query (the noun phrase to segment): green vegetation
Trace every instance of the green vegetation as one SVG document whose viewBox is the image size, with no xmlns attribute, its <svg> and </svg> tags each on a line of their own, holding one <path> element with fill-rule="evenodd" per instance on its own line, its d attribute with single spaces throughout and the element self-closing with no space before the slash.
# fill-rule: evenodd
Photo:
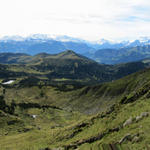
<svg viewBox="0 0 150 150">
<path fill-rule="evenodd" d="M 92 61 L 88 60 L 69 51 L 67 54 L 63 53 L 59 54 L 59 59 L 64 61 L 59 62 L 57 58 L 55 61 L 55 66 L 51 61 L 43 59 L 41 62 L 34 60 L 36 64 L 32 63 L 22 64 L 1 65 L 0 72 L 0 150 L 54 150 L 58 149 L 67 150 L 75 149 L 84 150 L 124 150 L 128 149 L 135 150 L 146 150 L 150 148 L 150 132 L 149 128 L 150 118 L 150 69 L 146 69 L 127 76 L 123 78 L 109 82 L 98 84 L 94 84 L 96 80 L 95 80 L 85 71 L 78 72 L 79 76 L 65 77 L 65 70 L 64 72 L 64 77 L 62 68 L 66 66 L 66 61 L 70 63 L 73 61 L 73 63 L 76 68 L 83 67 L 86 63 L 91 65 Z M 114 67 L 111 71 L 121 67 L 131 69 L 129 64 L 123 64 Z M 51 73 L 50 66 L 55 67 L 55 71 L 60 75 L 59 78 Z M 3 84 L 10 80 L 14 80 L 14 82 L 10 84 Z M 47 54 L 39 54 L 45 58 Z M 85 78 L 81 75 L 85 73 Z M 69 56 L 69 60 L 65 58 Z M 74 57 L 70 61 L 70 57 Z M 132 67 L 136 65 L 132 63 Z M 58 58 L 58 55 L 53 56 Z M 48 74 L 51 75 L 52 79 Z M 97 78 L 95 74 L 95 79 Z"/>
<path fill-rule="evenodd" d="M 99 64 L 94 61 L 89 59 L 74 52 L 70 50 L 66 51 L 58 54 L 52 55 L 44 53 L 41 53 L 34 56 L 23 54 L 15 53 L 17 54 L 11 53 L 2 53 L 0 57 L 0 63 L 4 63 L 0 65 L 0 79 L 4 79 L 3 78 L 7 79 L 26 78 L 26 77 L 33 78 L 33 77 L 38 79 L 47 84 L 54 85 L 66 84 L 71 85 L 77 85 L 78 83 L 78 86 L 98 84 L 100 83 L 112 81 L 128 75 L 143 69 L 149 67 L 149 63 L 148 60 L 143 61 L 116 65 L 111 65 Z"/>
<path fill-rule="evenodd" d="M 130 48 L 130 46 L 124 47 L 118 49 L 114 48 L 108 48 L 100 49 L 95 52 L 91 54 L 92 53 L 86 53 L 86 57 L 87 56 L 98 62 L 108 64 L 117 64 L 131 62 L 140 61 L 140 60 L 148 58 L 149 60 L 150 54 L 150 47 L 149 45 L 137 46 L 133 46 L 133 44 Z"/>
</svg>

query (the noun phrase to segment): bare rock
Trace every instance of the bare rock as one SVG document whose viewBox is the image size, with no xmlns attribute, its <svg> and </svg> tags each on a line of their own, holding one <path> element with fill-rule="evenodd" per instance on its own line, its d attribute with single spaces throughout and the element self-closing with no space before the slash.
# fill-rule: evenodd
<svg viewBox="0 0 150 150">
<path fill-rule="evenodd" d="M 142 118 L 141 116 L 137 116 L 136 118 L 136 122 L 140 121 Z"/>
<path fill-rule="evenodd" d="M 143 117 L 148 117 L 150 113 L 148 112 L 143 112 L 143 114 L 142 112 L 140 116 Z"/>
<path fill-rule="evenodd" d="M 131 141 L 132 139 L 132 138 L 131 134 L 126 134 L 119 142 L 119 144 L 121 144 L 126 141 Z"/>
<path fill-rule="evenodd" d="M 132 140 L 133 143 L 136 143 L 140 141 L 141 139 L 139 136 L 135 136 Z"/>
<path fill-rule="evenodd" d="M 133 118 L 131 116 L 128 120 L 127 119 L 123 125 L 123 127 L 127 126 L 133 123 Z"/>
<path fill-rule="evenodd" d="M 148 117 L 150 113 L 148 112 L 144 112 L 140 114 L 141 115 L 136 117 L 136 122 L 140 121 L 141 120 L 145 117 Z"/>
</svg>

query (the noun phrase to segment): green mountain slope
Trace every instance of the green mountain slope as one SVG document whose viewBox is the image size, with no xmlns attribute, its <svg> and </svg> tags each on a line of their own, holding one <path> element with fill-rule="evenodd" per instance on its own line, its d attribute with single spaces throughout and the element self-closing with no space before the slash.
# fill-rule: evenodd
<svg viewBox="0 0 150 150">
<path fill-rule="evenodd" d="M 89 53 L 88 51 L 85 55 L 86 56 L 93 59 L 94 60 L 96 60 L 98 62 L 108 64 L 113 64 L 124 63 L 136 61 L 139 61 L 143 59 L 148 58 L 150 57 L 150 47 L 148 43 L 147 45 L 135 46 L 132 45 L 132 46 L 123 47 L 118 49 L 114 48 L 110 48 L 100 49 L 93 53 Z"/>
<path fill-rule="evenodd" d="M 49 80 L 49 84 L 64 84 L 62 83 L 73 84 L 86 85 L 112 81 L 143 69 L 149 67 L 149 63 L 143 62 L 142 61 L 138 62 L 129 63 L 116 65 L 111 65 L 99 64 L 94 61 L 89 59 L 70 50 L 54 55 L 47 54 L 45 53 L 41 53 L 34 56 L 24 55 L 26 54 L 20 54 L 2 53 L 0 56 L 0 62 L 3 63 L 2 68 L 6 68 L 1 71 L 2 72 L 1 77 L 13 78 L 15 79 L 19 77 L 23 77 L 21 78 L 28 77 L 34 77 L 38 79 L 39 80 L 46 80 L 46 84 Z M 8 72 L 6 76 L 4 72 Z"/>
<path fill-rule="evenodd" d="M 87 86 L 82 88 L 69 91 L 61 90 L 59 86 L 53 86 L 40 84 L 38 85 L 28 85 L 28 77 L 24 83 L 24 79 L 17 80 L 10 85 L 5 85 L 1 84 L 0 93 L 0 114 L 1 118 L 0 129 L 0 148 L 3 150 L 16 149 L 14 150 L 29 149 L 35 150 L 46 149 L 54 149 L 60 147 L 63 149 L 77 149 L 86 150 L 90 149 L 94 150 L 99 149 L 105 150 L 114 148 L 115 149 L 124 149 L 139 150 L 148 148 L 150 144 L 149 141 L 149 127 L 148 125 L 150 121 L 149 117 L 150 109 L 149 99 L 150 87 L 150 69 L 145 69 L 145 70 L 138 72 L 118 80 L 111 82 L 93 86 Z M 21 86 L 23 83 L 27 85 Z"/>
</svg>

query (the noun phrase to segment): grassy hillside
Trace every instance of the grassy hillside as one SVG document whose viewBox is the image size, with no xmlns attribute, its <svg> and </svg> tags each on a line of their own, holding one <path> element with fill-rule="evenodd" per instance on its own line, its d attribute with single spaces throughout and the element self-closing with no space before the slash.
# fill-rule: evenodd
<svg viewBox="0 0 150 150">
<path fill-rule="evenodd" d="M 144 70 L 126 77 L 115 81 L 98 85 L 68 90 L 71 87 L 67 87 L 65 91 L 63 87 L 53 85 L 37 84 L 30 85 L 29 82 L 34 80 L 29 78 L 23 79 L 19 78 L 13 83 L 9 85 L 5 85 L 1 84 L 0 91 L 0 114 L 1 118 L 0 123 L 0 149 L 5 150 L 23 150 L 21 149 L 28 150 L 53 149 L 57 148 L 64 149 L 68 149 L 95 150 L 100 149 L 105 150 L 114 148 L 116 150 L 120 149 L 127 150 L 125 149 L 138 150 L 148 149 L 150 145 L 149 141 L 150 137 L 148 125 L 150 121 L 149 117 L 150 103 L 149 105 L 150 89 L 150 69 Z"/>
<path fill-rule="evenodd" d="M 34 56 L 31 56 L 24 54 L 2 53 L 0 56 L 0 63 L 3 63 L 3 65 L 1 64 L 0 72 L 1 72 L 0 78 L 5 80 L 21 78 L 26 78 L 26 77 L 39 79 L 37 81 L 41 80 L 45 83 L 51 85 L 65 84 L 74 85 L 91 85 L 106 82 L 112 81 L 128 75 L 143 69 L 149 67 L 149 63 L 146 61 L 137 62 L 115 65 L 111 65 L 99 64 L 94 61 L 89 59 L 70 50 L 54 55 L 47 54 L 45 53 L 41 53 Z"/>
<path fill-rule="evenodd" d="M 87 56 L 92 59 L 97 61 L 98 62 L 108 64 L 113 64 L 124 63 L 136 61 L 141 61 L 139 60 L 145 59 L 150 57 L 150 47 L 149 45 L 137 46 L 133 46 L 133 45 L 128 47 L 120 46 L 122 47 L 118 49 L 114 48 L 108 48 L 100 49 L 93 53 L 90 53 L 88 52 L 84 55 Z"/>
</svg>

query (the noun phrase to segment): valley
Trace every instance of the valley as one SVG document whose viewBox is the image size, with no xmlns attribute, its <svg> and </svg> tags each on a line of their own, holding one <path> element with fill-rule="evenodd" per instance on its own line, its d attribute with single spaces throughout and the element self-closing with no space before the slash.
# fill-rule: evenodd
<svg viewBox="0 0 150 150">
<path fill-rule="evenodd" d="M 149 139 L 150 137 L 148 125 L 150 121 L 149 115 L 150 115 L 149 107 L 150 77 L 149 61 L 148 59 L 138 62 L 114 65 L 109 65 L 99 64 L 94 61 L 72 51 L 66 51 L 56 55 L 51 55 L 43 53 L 33 56 L 22 54 L 1 54 L 0 61 L 1 62 L 0 73 L 0 149 L 5 150 L 69 150 L 73 149 L 86 150 L 114 150 L 124 150 L 128 149 L 135 150 L 141 150 L 150 147 Z"/>
</svg>

